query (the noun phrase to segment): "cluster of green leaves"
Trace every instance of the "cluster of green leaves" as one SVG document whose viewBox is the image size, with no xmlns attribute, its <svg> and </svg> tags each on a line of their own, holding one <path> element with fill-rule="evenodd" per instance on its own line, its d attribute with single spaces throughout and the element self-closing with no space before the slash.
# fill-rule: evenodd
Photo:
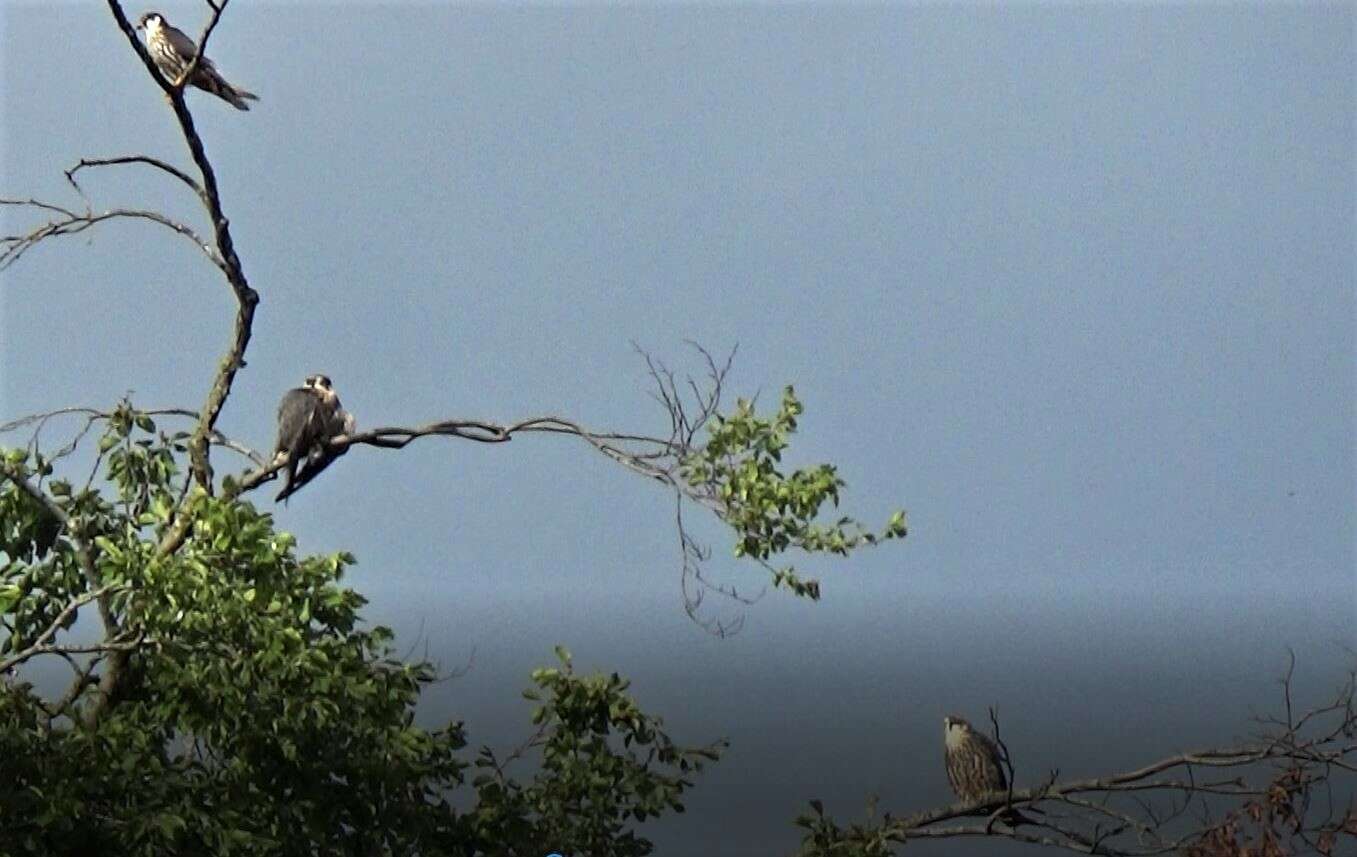
<svg viewBox="0 0 1357 857">
<path fill-rule="evenodd" d="M 557 646 L 561 667 L 534 670 L 532 677 L 538 689 L 523 692 L 526 698 L 541 703 L 531 717 L 539 729 L 533 740 L 504 760 L 485 747 L 474 764 L 483 771 L 472 780 L 480 799 L 476 819 L 478 835 L 484 841 L 499 843 L 503 855 L 539 855 L 544 843 L 560 853 L 598 857 L 632 857 L 651 853 L 653 844 L 630 829 L 631 824 L 684 808 L 681 798 L 692 783 L 688 777 L 701 771 L 705 761 L 717 761 L 725 742 L 698 748 L 680 748 L 664 733 L 661 720 L 643 713 L 627 693 L 629 682 L 616 674 L 580 676 L 573 671 L 569 652 Z M 524 787 L 508 778 L 505 769 L 525 749 L 540 757 L 539 774 Z"/>
<path fill-rule="evenodd" d="M 0 498 L 0 623 L 4 652 L 27 646 L 67 604 L 98 586 L 117 585 L 111 607 L 124 633 L 140 635 L 108 703 L 78 681 L 69 700 L 46 699 L 15 675 L 0 677 L 0 854 L 277 854 L 538 854 L 579 842 L 581 854 L 646 854 L 651 849 L 629 825 L 681 805 L 678 799 L 704 750 L 680 750 L 631 699 L 622 680 L 554 670 L 534 674 L 543 703 L 535 721 L 550 734 L 541 746 L 540 770 L 526 786 L 504 777 L 476 783 L 474 807 L 456 795 L 472 762 L 461 757 L 467 741 L 461 722 L 430 730 L 413 723 L 421 689 L 436 678 L 432 665 L 393 658 L 391 631 L 362 623 L 363 596 L 340 584 L 352 555 L 297 556 L 294 539 L 248 502 L 196 492 L 179 504 L 183 436 L 160 433 L 149 416 L 126 407 L 109 424 L 99 446 L 112 499 L 58 480 L 42 485 L 52 466 L 21 451 L 5 451 Z M 41 486 L 70 519 L 69 530 L 56 535 L 50 510 L 19 488 L 16 479 Z M 164 549 L 166 536 L 187 519 L 187 535 L 173 550 Z M 85 575 L 73 538 L 87 546 L 95 575 Z M 619 735 L 625 746 L 648 747 L 645 759 L 609 747 Z M 92 617 L 74 629 L 85 639 L 98 628 Z M 99 718 L 84 716 L 101 704 Z"/>
<path fill-rule="evenodd" d="M 846 556 L 855 549 L 907 535 L 905 513 L 897 510 L 880 533 L 869 530 L 849 516 L 824 525 L 816 520 L 827 501 L 837 508 L 844 483 L 830 463 L 782 472 L 781 461 L 804 407 L 789 385 L 784 391 L 778 411 L 770 417 L 758 416 L 751 401 L 739 399 L 733 413 L 713 415 L 709 428 L 709 440 L 682 462 L 680 473 L 691 488 L 717 502 L 721 518 L 736 531 L 735 556 L 749 556 L 765 563 L 792 547 L 811 553 L 830 553 Z M 774 583 L 799 595 L 819 599 L 819 581 L 801 578 L 791 565 L 772 568 Z"/>
<path fill-rule="evenodd" d="M 874 822 L 874 803 L 869 803 L 867 823 L 842 826 L 825 814 L 823 804 L 818 800 L 812 800 L 810 804 L 812 812 L 799 815 L 794 824 L 806 831 L 799 854 L 803 857 L 890 857 L 905 840 L 890 831 L 891 815 L 886 813 L 879 824 Z"/>
<path fill-rule="evenodd" d="M 33 642 L 58 617 L 64 605 L 45 596 L 52 590 L 69 591 L 79 589 L 81 572 L 69 542 L 60 539 L 61 522 L 50 510 L 6 478 L 0 485 L 0 550 L 4 551 L 6 561 L 0 568 L 0 616 L 4 617 L 7 633 L 0 641 L 0 659 Z M 51 464 L 40 457 L 31 462 L 27 450 L 4 450 L 0 479 L 11 472 L 23 478 L 36 477 L 51 472 Z"/>
</svg>

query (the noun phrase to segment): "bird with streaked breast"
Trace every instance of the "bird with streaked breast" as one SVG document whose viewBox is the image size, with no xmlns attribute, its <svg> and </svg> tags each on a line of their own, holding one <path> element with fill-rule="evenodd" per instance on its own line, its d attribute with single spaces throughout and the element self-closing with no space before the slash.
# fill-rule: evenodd
<svg viewBox="0 0 1357 857">
<path fill-rule="evenodd" d="M 1002 758 L 997 745 L 990 737 L 974 730 L 969 722 L 963 718 L 956 715 L 944 717 L 944 759 L 948 780 L 955 795 L 965 803 L 1007 793 L 1008 785 L 1002 764 Z M 1000 815 L 1000 819 L 1011 826 L 1039 823 L 1010 808 Z"/>
<path fill-rule="evenodd" d="M 145 30 L 147 51 L 164 77 L 171 83 L 176 82 L 188 67 L 197 51 L 197 44 L 181 31 L 169 24 L 161 13 L 152 11 L 142 14 L 135 28 Z M 240 110 L 250 110 L 246 100 L 259 100 L 256 95 L 229 83 L 220 74 L 211 60 L 203 55 L 187 83 L 215 95 Z"/>
</svg>

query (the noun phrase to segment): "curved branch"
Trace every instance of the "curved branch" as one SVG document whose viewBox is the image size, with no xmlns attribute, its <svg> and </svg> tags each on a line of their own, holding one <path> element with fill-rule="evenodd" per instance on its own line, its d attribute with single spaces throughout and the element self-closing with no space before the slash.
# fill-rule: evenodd
<svg viewBox="0 0 1357 857">
<path fill-rule="evenodd" d="M 81 196 L 85 197 L 83 190 L 75 179 L 75 174 L 83 169 L 104 166 L 131 164 L 144 164 L 161 170 L 188 186 L 206 207 L 208 203 L 207 195 L 201 186 L 187 174 L 167 162 L 153 157 L 141 155 L 130 155 L 107 158 L 83 158 L 74 166 L 65 171 L 66 179 Z"/>
<path fill-rule="evenodd" d="M 641 474 L 676 488 L 682 485 L 674 473 L 681 451 L 665 439 L 645 436 L 591 431 L 570 420 L 554 416 L 533 417 L 507 425 L 481 420 L 442 420 L 414 427 L 381 427 L 349 435 L 339 435 L 327 441 L 326 454 L 335 457 L 342 455 L 352 446 L 363 445 L 389 449 L 401 449 L 419 438 L 435 436 L 453 437 L 480 443 L 506 443 L 518 434 L 539 433 L 567 435 L 581 438 L 606 456 Z M 287 464 L 286 454 L 277 457 L 267 465 L 241 474 L 236 484 L 235 494 L 251 490 L 274 478 Z M 638 445 L 641 449 L 628 449 L 623 444 Z M 294 486 L 299 489 L 304 482 L 297 481 Z"/>
<path fill-rule="evenodd" d="M 202 238 L 195 230 L 157 211 L 136 209 L 113 209 L 98 213 L 88 210 L 83 214 L 36 200 L 0 199 L 0 205 L 33 207 L 62 214 L 61 218 L 50 221 L 26 234 L 0 237 L 0 270 L 7 268 L 40 242 L 48 238 L 80 233 L 104 221 L 123 218 L 148 220 L 157 223 L 190 240 L 217 267 L 225 271 L 224 263 L 213 246 Z"/>
</svg>

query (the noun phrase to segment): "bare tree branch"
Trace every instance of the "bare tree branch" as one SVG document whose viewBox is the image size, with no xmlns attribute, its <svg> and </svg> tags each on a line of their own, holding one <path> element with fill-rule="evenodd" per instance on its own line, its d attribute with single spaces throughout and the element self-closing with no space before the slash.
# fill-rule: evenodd
<svg viewBox="0 0 1357 857">
<path fill-rule="evenodd" d="M 335 436 L 327 442 L 326 449 L 331 455 L 340 456 L 352 446 L 363 445 L 389 449 L 401 449 L 419 438 L 440 436 L 493 444 L 509 442 L 515 435 L 537 433 L 573 436 L 584 440 L 601 453 L 635 472 L 674 487 L 680 484 L 676 473 L 678 449 L 662 438 L 592 431 L 572 421 L 557 416 L 541 416 L 506 424 L 480 420 L 444 420 L 413 427 L 381 427 L 348 435 Z M 242 474 L 237 483 L 237 493 L 249 491 L 274 478 L 287 463 L 285 454 L 264 467 Z"/>
<path fill-rule="evenodd" d="M 107 158 L 82 158 L 76 165 L 65 171 L 66 179 L 84 199 L 85 193 L 75 179 L 75 174 L 84 169 L 96 167 L 131 164 L 145 164 L 160 170 L 175 178 L 190 188 L 204 205 L 208 204 L 208 197 L 200 184 L 178 168 L 162 160 L 144 155 L 130 155 Z"/>
<path fill-rule="evenodd" d="M 0 236 L 0 270 L 7 268 L 40 242 L 49 238 L 80 233 L 102 222 L 118 219 L 137 219 L 151 221 L 187 238 L 216 266 L 226 270 L 216 250 L 191 228 L 156 211 L 137 209 L 114 209 L 98 212 L 90 210 L 80 213 L 33 199 L 22 200 L 5 198 L 0 200 L 0 205 L 30 207 L 61 214 L 60 218 L 51 220 L 25 234 Z"/>
<path fill-rule="evenodd" d="M 739 613 L 731 620 L 724 620 L 719 617 L 705 618 L 699 615 L 707 593 L 711 592 L 744 606 L 753 605 L 766 594 L 766 587 L 762 588 L 756 596 L 744 596 L 732 585 L 717 584 L 708 580 L 703 571 L 703 565 L 712 557 L 710 548 L 698 544 L 685 525 L 682 512 L 685 499 L 683 491 L 675 489 L 676 510 L 675 519 L 680 544 L 681 562 L 680 585 L 684 600 L 685 610 L 690 619 L 715 636 L 723 638 L 739 633 L 743 627 L 745 614 Z"/>
</svg>

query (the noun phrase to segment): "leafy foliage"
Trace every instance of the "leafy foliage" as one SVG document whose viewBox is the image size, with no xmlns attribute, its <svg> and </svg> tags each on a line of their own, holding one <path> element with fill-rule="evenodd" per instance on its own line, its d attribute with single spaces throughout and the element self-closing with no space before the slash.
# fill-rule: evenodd
<svg viewBox="0 0 1357 857">
<path fill-rule="evenodd" d="M 688 484 L 713 498 L 722 519 L 736 531 L 735 556 L 748 556 L 766 564 L 774 556 L 794 547 L 809 553 L 830 553 L 846 556 L 856 549 L 907 535 L 905 513 L 897 510 L 879 533 L 873 532 L 851 517 L 841 517 L 828 525 L 815 522 L 827 501 L 837 508 L 844 483 L 833 465 L 821 464 L 784 473 L 780 466 L 803 407 L 791 386 L 785 387 L 778 411 L 771 417 L 759 417 L 750 400 L 739 399 L 732 414 L 713 414 L 707 443 L 684 460 L 680 473 Z M 774 583 L 798 595 L 819 599 L 819 581 L 801 578 L 791 565 L 772 568 Z"/>
<path fill-rule="evenodd" d="M 568 651 L 556 648 L 562 667 L 537 669 L 532 677 L 539 689 L 523 692 L 527 699 L 542 702 L 532 715 L 539 732 L 523 747 L 502 760 L 485 747 L 474 764 L 483 771 L 473 781 L 481 801 L 476 820 L 479 838 L 499 844 L 501 854 L 540 855 L 543 842 L 562 853 L 617 857 L 651 854 L 653 844 L 628 829 L 629 820 L 642 821 L 671 811 L 683 812 L 681 796 L 693 784 L 687 777 L 702 770 L 704 761 L 717 761 L 725 742 L 691 750 L 679 747 L 663 732 L 661 720 L 646 715 L 625 692 L 630 683 L 617 675 L 581 677 L 574 673 Z M 533 783 L 522 787 L 507 777 L 504 769 L 527 749 L 540 750 L 541 771 Z"/>
<path fill-rule="evenodd" d="M 846 827 L 841 826 L 825 813 L 823 805 L 819 800 L 811 800 L 810 805 L 812 812 L 799 815 L 794 822 L 796 826 L 805 830 L 801 849 L 798 853 L 807 857 L 887 857 L 895 853 L 895 846 L 903 844 L 903 840 L 888 830 L 892 815 L 886 813 L 879 825 L 872 825 L 871 817 L 874 813 L 874 802 L 868 805 L 869 822 L 862 824 L 853 824 Z"/>
<path fill-rule="evenodd" d="M 177 486 L 185 436 L 165 434 L 126 402 L 108 422 L 98 448 L 112 497 L 59 480 L 44 484 L 52 464 L 21 450 L 4 451 L 0 501 L 0 623 L 0 664 L 8 655 L 13 666 L 0 684 L 0 854 L 535 854 L 571 843 L 575 853 L 641 855 L 652 849 L 630 826 L 681 806 L 689 775 L 717 756 L 717 748 L 681 749 L 631 700 L 620 677 L 580 676 L 565 667 L 535 672 L 538 734 L 524 749 L 540 754 L 540 768 L 525 785 L 506 777 L 487 748 L 474 762 L 462 756 L 467 740 L 461 722 L 429 730 L 413 723 L 421 688 L 437 678 L 432 665 L 393 659 L 391 630 L 362 624 L 363 597 L 340 583 L 354 559 L 350 554 L 299 557 L 293 539 L 251 504 Z M 91 622 L 76 623 L 82 601 L 107 588 L 103 602 L 128 650 L 61 655 L 73 666 L 72 689 L 60 699 L 45 699 L 18 678 L 19 656 L 42 642 L 88 640 Z M 477 778 L 470 810 L 453 806 L 467 769 L 489 763 L 491 779 Z M 185 519 L 188 527 L 182 542 L 166 540 Z"/>
</svg>

